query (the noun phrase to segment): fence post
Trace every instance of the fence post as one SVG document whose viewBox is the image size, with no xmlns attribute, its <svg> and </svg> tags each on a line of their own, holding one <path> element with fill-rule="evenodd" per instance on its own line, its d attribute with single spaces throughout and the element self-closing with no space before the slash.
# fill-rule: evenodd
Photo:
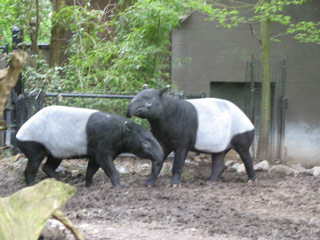
<svg viewBox="0 0 320 240">
<path fill-rule="evenodd" d="M 250 81 L 250 120 L 251 120 L 254 125 L 255 123 L 255 89 L 255 79 L 254 74 L 255 68 L 254 57 L 253 53 L 251 53 L 249 66 L 250 76 L 249 75 Z M 251 149 L 253 158 L 255 159 L 256 155 L 256 152 L 255 145 L 253 142 Z"/>
<path fill-rule="evenodd" d="M 285 132 L 286 114 L 288 106 L 288 101 L 286 93 L 286 71 L 287 67 L 286 64 L 286 60 L 283 60 L 282 63 L 282 70 L 281 89 L 281 96 L 280 121 L 280 156 L 281 160 L 284 160 L 286 156 L 285 145 Z"/>
<path fill-rule="evenodd" d="M 23 90 L 21 78 L 21 73 L 15 87 L 11 93 L 7 101 L 7 103 L 8 107 L 6 109 L 4 113 L 4 117 L 6 121 L 6 124 L 8 128 L 5 133 L 5 144 L 14 146 L 15 149 L 16 147 L 16 140 L 15 136 L 17 131 L 16 119 L 15 102 L 18 95 L 22 93 Z M 12 50 L 19 49 L 20 45 L 23 41 L 23 30 L 22 30 L 18 27 L 13 27 L 12 30 Z"/>
<path fill-rule="evenodd" d="M 12 48 L 13 50 L 18 49 L 20 49 L 20 46 L 23 41 L 23 30 L 18 27 L 13 27 L 12 32 Z M 20 94 L 23 92 L 23 88 L 21 78 L 21 73 L 18 80 L 18 81 L 14 89 L 14 90 L 18 96 Z"/>
</svg>

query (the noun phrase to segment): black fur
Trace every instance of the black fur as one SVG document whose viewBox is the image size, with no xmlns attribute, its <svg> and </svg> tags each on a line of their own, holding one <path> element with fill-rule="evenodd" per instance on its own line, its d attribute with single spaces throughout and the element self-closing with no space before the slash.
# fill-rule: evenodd
<svg viewBox="0 0 320 240">
<path fill-rule="evenodd" d="M 120 187 L 120 179 L 113 163 L 113 161 L 120 153 L 129 152 L 134 154 L 140 157 L 149 159 L 158 164 L 163 160 L 163 152 L 161 147 L 158 142 L 149 131 L 142 127 L 123 117 L 102 112 L 97 112 L 90 115 L 86 126 L 87 142 L 87 154 L 84 156 L 75 156 L 71 158 L 82 157 L 88 157 L 89 161 L 86 176 L 86 185 L 90 187 L 94 175 L 101 166 L 111 180 L 114 187 Z M 43 144 L 31 141 L 17 141 L 18 146 L 28 159 L 28 163 L 25 172 L 25 176 L 27 185 L 34 185 L 36 173 L 42 160 L 47 156 L 47 160 L 43 167 L 43 169 L 49 177 L 59 178 L 55 171 L 63 159 L 55 158 Z"/>
<path fill-rule="evenodd" d="M 164 153 L 164 158 L 161 165 L 152 164 L 152 171 L 144 185 L 152 185 L 154 184 L 166 158 L 171 151 L 175 152 L 171 184 L 175 185 L 180 183 L 180 179 L 183 169 L 185 159 L 189 150 L 198 151 L 194 147 L 197 135 L 198 125 L 198 118 L 196 109 L 190 102 L 167 96 L 162 95 L 169 88 L 165 88 L 161 90 L 149 89 L 145 89 L 132 100 L 127 110 L 127 117 L 137 116 L 148 119 L 150 123 L 152 132 L 162 146 Z M 249 148 L 253 140 L 254 130 L 234 136 L 231 140 L 229 146 L 225 151 L 218 153 L 212 153 L 212 173 L 210 179 L 213 182 L 217 181 L 224 169 L 224 158 L 227 152 L 233 148 L 239 153 L 242 159 L 245 164 L 249 179 L 254 180 L 255 176 L 252 164 L 252 160 L 249 152 Z"/>
</svg>

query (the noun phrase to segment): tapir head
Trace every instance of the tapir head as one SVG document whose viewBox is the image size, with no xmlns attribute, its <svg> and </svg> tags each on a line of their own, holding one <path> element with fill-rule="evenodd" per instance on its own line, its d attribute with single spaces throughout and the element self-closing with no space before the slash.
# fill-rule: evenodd
<svg viewBox="0 0 320 240">
<path fill-rule="evenodd" d="M 124 125 L 124 134 L 123 139 L 125 147 L 128 152 L 132 153 L 141 158 L 149 159 L 159 165 L 163 160 L 163 151 L 161 146 L 154 136 L 148 130 L 141 126 L 131 121 L 126 121 Z"/>
<path fill-rule="evenodd" d="M 137 116 L 138 117 L 148 119 L 154 119 L 159 118 L 159 116 L 162 112 L 161 98 L 162 98 L 164 93 L 169 89 L 169 86 L 166 87 L 160 90 L 152 89 L 148 89 L 146 85 L 144 85 L 143 90 L 134 97 L 131 101 L 128 107 L 127 112 L 127 117 Z"/>
</svg>

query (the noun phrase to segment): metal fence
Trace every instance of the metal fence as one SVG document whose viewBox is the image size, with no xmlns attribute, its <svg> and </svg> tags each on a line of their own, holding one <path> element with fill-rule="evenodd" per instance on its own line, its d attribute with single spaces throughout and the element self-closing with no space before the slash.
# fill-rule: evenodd
<svg viewBox="0 0 320 240">
<path fill-rule="evenodd" d="M 0 46 L 0 69 L 2 69 L 6 68 L 8 63 L 7 60 L 7 56 L 9 47 L 8 46 L 10 45 L 6 44 L 4 45 L 6 46 Z M 3 131 L 0 131 L 0 146 L 3 146 L 4 144 Z M 0 120 L 2 120 L 1 118 Z"/>
<path fill-rule="evenodd" d="M 283 159 L 284 149 L 285 123 L 287 105 L 286 88 L 286 60 L 282 60 L 272 59 L 270 68 L 271 86 L 271 120 L 270 118 L 271 125 L 269 143 L 269 152 L 270 154 L 269 159 L 274 162 Z M 246 71 L 246 91 L 245 102 L 246 102 L 244 111 L 254 124 L 256 129 L 255 136 L 255 140 L 252 149 L 253 154 L 256 158 L 257 152 L 256 152 L 259 136 L 260 115 L 261 95 L 261 67 L 259 59 L 251 58 L 251 60 L 247 62 Z"/>
<path fill-rule="evenodd" d="M 97 99 L 105 101 L 118 100 L 125 101 L 134 97 L 134 95 L 118 94 L 106 94 L 60 93 L 46 93 L 42 91 L 29 93 L 23 93 L 23 87 L 20 80 L 8 100 L 8 106 L 5 111 L 4 116 L 8 129 L 0 134 L 0 145 L 11 145 L 15 146 L 15 135 L 18 129 L 34 114 L 46 105 L 61 104 L 60 98 L 73 99 L 69 105 L 72 105 L 72 101 L 80 99 Z M 271 125 L 269 144 L 270 159 L 273 161 L 279 160 L 283 158 L 284 150 L 285 122 L 287 105 L 286 90 L 286 61 L 272 59 L 271 64 L 271 90 L 272 94 Z M 261 100 L 261 67 L 258 59 L 252 57 L 247 63 L 246 68 L 245 83 L 234 83 L 233 90 L 231 85 L 227 82 L 215 83 L 215 89 L 222 90 L 227 88 L 230 96 L 235 103 L 240 103 L 242 109 L 253 122 L 256 130 L 254 143 L 252 149 L 255 158 L 259 135 L 260 108 Z M 181 91 L 179 92 L 170 92 L 170 95 L 184 99 L 197 98 L 206 97 L 204 93 L 197 95 L 188 95 Z M 21 30 L 17 28 L 13 28 L 13 47 L 22 42 L 21 34 Z M 8 43 L 6 46 L 0 47 L 4 52 L 8 53 Z M 6 59 L 3 57 L 3 64 L 6 65 Z M 210 95 L 215 96 L 212 92 Z"/>
<path fill-rule="evenodd" d="M 21 126 L 31 117 L 37 112 L 47 105 L 60 105 L 64 103 L 60 100 L 67 98 L 74 100 L 85 99 L 98 99 L 103 100 L 107 105 L 108 101 L 115 100 L 127 101 L 133 98 L 136 95 L 116 94 L 94 94 L 72 93 L 47 93 L 43 91 L 35 91 L 37 92 L 24 93 L 15 98 L 13 106 L 14 115 L 13 113 L 14 118 L 7 119 L 6 123 L 8 130 L 4 131 L 4 143 L 8 145 L 9 144 L 15 147 L 16 145 L 14 136 Z M 170 95 L 185 99 L 200 97 L 205 97 L 205 94 L 202 93 L 198 95 L 190 95 L 183 93 L 185 92 L 171 92 Z M 72 106 L 72 101 L 67 105 Z M 120 114 L 119 112 L 116 114 Z"/>
</svg>

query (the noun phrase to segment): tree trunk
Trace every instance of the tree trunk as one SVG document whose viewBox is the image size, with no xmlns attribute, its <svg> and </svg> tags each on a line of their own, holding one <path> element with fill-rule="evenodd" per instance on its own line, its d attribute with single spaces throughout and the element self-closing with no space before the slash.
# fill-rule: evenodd
<svg viewBox="0 0 320 240">
<path fill-rule="evenodd" d="M 39 55 L 40 51 L 39 52 L 38 41 L 39 27 L 40 23 L 39 14 L 39 0 L 36 0 L 36 15 L 35 19 L 30 21 L 31 31 L 31 47 L 33 54 Z"/>
<path fill-rule="evenodd" d="M 261 52 L 260 50 L 261 56 L 260 55 L 262 70 L 262 84 L 261 93 L 260 120 L 259 137 L 257 155 L 258 159 L 268 159 L 269 155 L 269 147 L 270 125 L 271 101 L 271 94 L 270 71 L 270 23 L 271 23 L 270 19 L 265 19 L 260 26 Z"/>
<path fill-rule="evenodd" d="M 59 22 L 59 18 L 56 18 L 56 16 L 59 12 L 65 5 L 65 1 L 63 0 L 52 0 L 53 8 L 54 12 L 53 15 L 53 19 L 55 19 L 54 23 L 53 21 L 53 26 L 51 30 L 50 52 L 49 64 L 51 68 L 52 67 L 57 66 L 61 64 L 61 57 L 63 41 L 64 36 L 65 32 L 64 26 L 60 23 Z"/>
</svg>

